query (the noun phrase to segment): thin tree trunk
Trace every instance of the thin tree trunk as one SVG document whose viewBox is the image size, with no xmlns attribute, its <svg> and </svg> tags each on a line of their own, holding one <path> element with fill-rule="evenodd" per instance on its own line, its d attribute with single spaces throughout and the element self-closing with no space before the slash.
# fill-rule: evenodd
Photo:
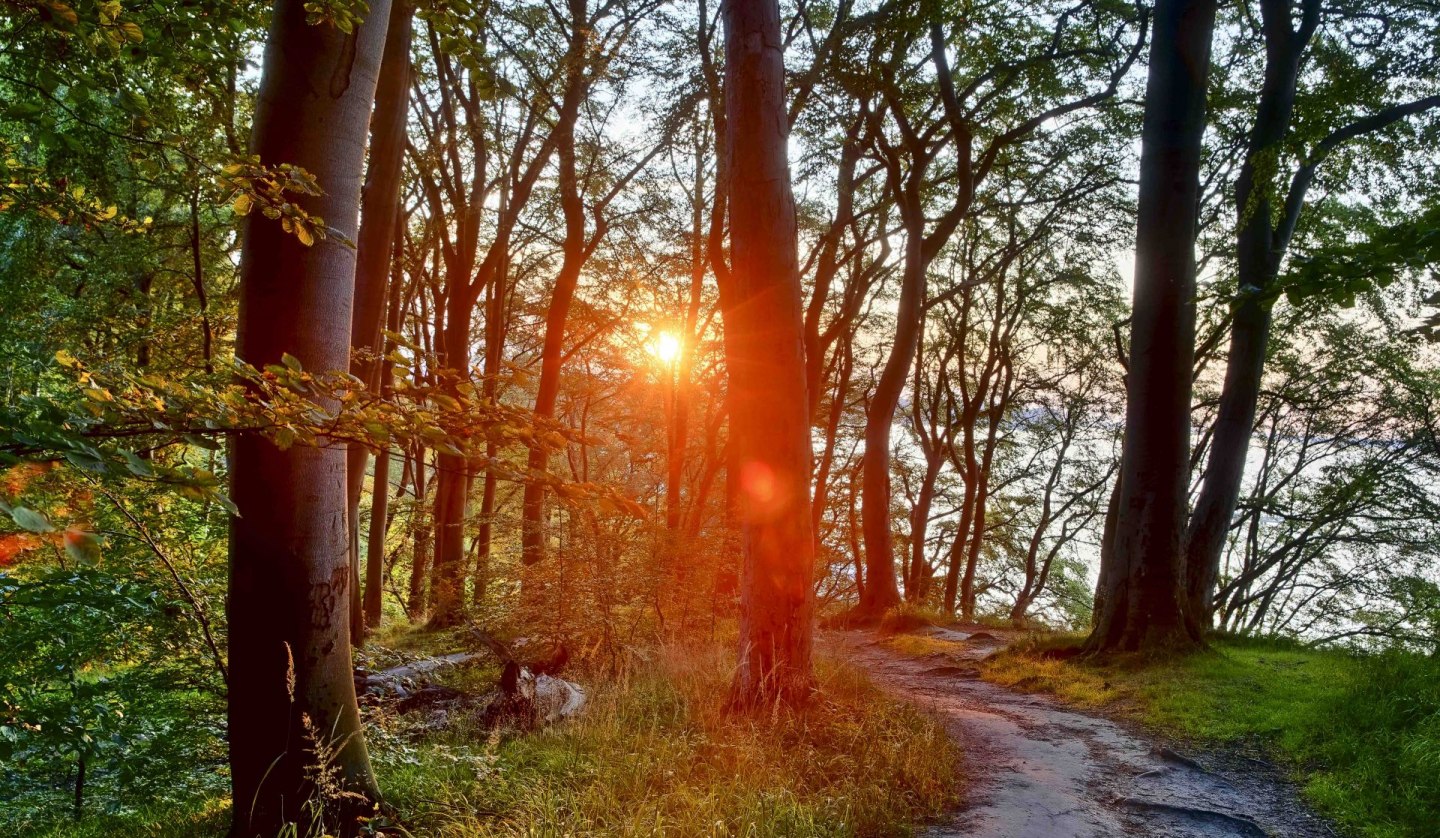
<svg viewBox="0 0 1440 838">
<path fill-rule="evenodd" d="M 366 554 L 366 581 L 364 601 L 365 623 L 372 630 L 379 626 L 382 616 L 382 604 L 385 548 L 391 516 L 389 509 L 389 478 L 391 451 L 387 445 L 377 455 L 372 482 L 372 503 Z M 386 327 L 391 333 L 399 333 L 402 306 L 402 280 L 403 234 L 397 234 L 395 242 Z M 393 363 L 386 358 L 381 361 L 379 388 L 383 397 L 390 397 L 393 386 Z M 384 343 L 384 353 L 387 357 L 395 348 L 395 342 L 387 339 Z M 403 486 L 405 479 L 403 474 L 399 483 Z"/>
<path fill-rule="evenodd" d="M 430 547 L 431 522 L 425 520 L 425 504 L 428 492 L 428 479 L 425 449 L 417 446 L 414 455 L 415 468 L 413 478 L 415 501 L 411 515 L 411 525 L 413 533 L 412 573 L 410 578 L 406 608 L 408 614 L 413 618 L 425 613 L 427 605 L 427 591 L 425 582 L 429 575 L 428 570 Z"/>
<path fill-rule="evenodd" d="M 851 378 L 853 374 L 853 353 L 850 334 L 841 338 L 846 341 L 840 350 L 842 357 L 838 365 L 837 378 L 830 407 L 825 433 L 825 442 L 815 480 L 814 496 L 811 507 L 811 525 L 817 539 L 817 550 L 824 516 L 828 502 L 830 486 L 830 477 L 833 466 L 839 428 L 843 416 Z"/>
<path fill-rule="evenodd" d="M 858 609 L 862 615 L 876 616 L 900 604 L 891 534 L 890 440 L 896 409 L 915 354 L 922 325 L 926 262 L 922 253 L 924 223 L 917 195 L 906 189 L 900 197 L 907 230 L 905 259 L 894 338 L 889 356 L 882 370 L 866 417 L 861 506 L 867 581 Z"/>
<path fill-rule="evenodd" d="M 433 628 L 447 628 L 461 623 L 466 617 L 464 590 L 467 566 L 464 548 L 464 525 L 469 494 L 466 490 L 470 477 L 470 460 L 463 455 L 437 452 L 434 511 L 435 539 L 429 600 L 429 625 Z M 469 337 L 471 320 L 471 306 L 457 293 L 452 300 L 442 341 L 445 368 L 451 373 L 452 398 L 459 394 L 458 380 L 468 376 L 470 365 Z"/>
<path fill-rule="evenodd" d="M 775 700 L 804 701 L 812 690 L 812 647 L 814 583 L 814 542 L 808 513 L 811 464 L 809 413 L 806 391 L 800 278 L 798 274 L 795 213 L 788 168 L 784 62 L 779 9 L 777 0 L 726 0 L 721 8 L 725 23 L 725 103 L 729 188 L 746 200 L 730 204 L 731 268 L 721 286 L 727 367 L 731 383 L 732 462 L 738 467 L 737 510 L 742 529 L 743 555 L 739 659 L 730 697 L 737 706 L 762 706 Z"/>
<path fill-rule="evenodd" d="M 378 353 L 382 346 L 381 327 L 386 317 L 386 292 L 399 210 L 408 98 L 412 8 L 407 0 L 400 0 L 391 6 L 388 26 L 391 34 L 386 40 L 370 125 L 369 165 L 361 198 L 362 221 L 356 245 L 354 307 L 350 329 L 352 352 L 349 367 L 352 374 L 368 384 L 372 392 L 379 392 L 379 368 L 364 353 Z M 359 505 L 370 450 L 364 444 L 352 443 L 347 449 L 347 518 L 352 569 L 351 643 L 363 642 L 366 626 L 359 582 L 360 560 Z"/>
<path fill-rule="evenodd" d="M 246 433 L 234 438 L 231 454 L 231 496 L 242 514 L 231 519 L 228 610 L 230 691 L 228 720 L 234 837 L 274 836 L 289 822 L 308 833 L 307 803 L 323 804 L 327 831 L 348 836 L 358 831 L 356 816 L 368 812 L 379 796 L 368 758 L 355 697 L 347 617 L 352 581 L 347 541 L 345 452 L 333 446 L 279 448 L 261 436 Z M 257 213 L 247 217 L 241 259 L 237 356 L 257 367 L 277 362 L 288 352 L 315 372 L 348 368 L 356 254 L 343 240 L 355 238 L 368 122 L 386 36 L 389 0 L 372 1 L 369 18 L 348 35 L 326 25 L 309 25 L 301 0 L 276 0 L 255 116 L 253 147 L 264 165 L 295 164 L 315 175 L 325 194 L 295 199 L 309 213 L 322 217 L 337 232 L 307 248 L 277 222 Z M 344 793 L 323 800 L 316 782 L 318 751 L 324 751 L 333 785 Z"/>
<path fill-rule="evenodd" d="M 588 32 L 586 0 L 570 0 L 570 9 L 573 25 L 569 47 L 570 77 L 555 130 L 559 194 L 565 226 L 562 261 L 547 310 L 535 409 L 536 416 L 553 419 L 559 387 L 566 323 L 581 271 L 589 255 L 582 193 L 576 169 L 574 124 L 583 88 L 580 82 Z M 545 484 L 533 481 L 525 485 L 522 506 L 522 563 L 529 565 L 542 561 L 545 553 Z M 529 450 L 529 468 L 542 471 L 549 469 L 550 453 L 543 445 L 535 444 Z M 486 492 L 493 497 L 492 481 L 487 475 Z M 482 562 L 488 555 L 488 543 L 483 545 Z"/>
</svg>

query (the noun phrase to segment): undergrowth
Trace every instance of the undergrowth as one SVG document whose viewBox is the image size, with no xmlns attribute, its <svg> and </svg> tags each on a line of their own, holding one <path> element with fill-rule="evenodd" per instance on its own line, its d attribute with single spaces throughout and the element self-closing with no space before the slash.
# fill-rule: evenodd
<svg viewBox="0 0 1440 838">
<path fill-rule="evenodd" d="M 801 711 L 777 707 L 759 715 L 733 715 L 723 708 L 734 661 L 726 643 L 638 652 L 617 676 L 572 675 L 588 687 L 591 701 L 579 717 L 530 735 L 494 734 L 457 719 L 440 727 L 424 714 L 397 715 L 367 711 L 367 739 L 379 783 L 400 821 L 412 835 L 433 838 L 656 836 L 774 838 L 902 836 L 956 804 L 961 787 L 956 747 L 936 721 L 880 692 L 859 670 L 839 662 L 817 661 L 818 699 Z M 50 838 L 125 835 L 177 838 L 223 834 L 229 822 L 228 798 L 203 797 L 159 806 L 140 806 L 124 814 L 60 822 L 39 834 Z M 400 629 L 384 632 L 365 651 L 365 662 L 378 669 L 414 656 L 463 649 L 463 635 Z M 447 670 L 443 679 L 451 686 L 479 693 L 491 688 L 497 673 L 493 665 Z"/>
<path fill-rule="evenodd" d="M 532 736 L 500 740 L 463 727 L 407 748 L 378 748 L 376 761 L 383 789 L 417 834 L 441 836 L 795 836 L 882 836 L 910 834 L 910 825 L 941 813 L 956 802 L 959 781 L 955 748 L 937 722 L 883 695 L 853 667 L 823 662 L 818 666 L 819 699 L 802 712 L 777 708 L 759 716 L 735 716 L 723 710 L 730 674 L 729 656 L 718 649 L 664 649 L 611 683 L 599 685 L 582 717 Z"/>
<path fill-rule="evenodd" d="M 1021 642 L 982 665 L 985 679 L 1020 690 L 1050 692 L 1074 704 L 1113 710 L 1185 740 L 1258 750 L 1285 763 L 1301 780 L 1306 797 L 1350 834 L 1376 838 L 1435 835 L 1440 819 L 1440 660 L 1398 650 L 1366 656 L 1339 650 L 1317 650 L 1279 639 L 1215 638 L 1211 650 L 1157 663 L 1118 659 L 1103 663 L 1055 656 L 1055 651 L 1078 642 L 1077 636 L 1055 635 Z"/>
</svg>

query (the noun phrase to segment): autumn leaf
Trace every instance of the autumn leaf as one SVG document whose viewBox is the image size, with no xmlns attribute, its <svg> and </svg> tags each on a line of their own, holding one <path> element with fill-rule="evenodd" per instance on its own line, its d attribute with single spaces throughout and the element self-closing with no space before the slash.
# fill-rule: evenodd
<svg viewBox="0 0 1440 838">
<path fill-rule="evenodd" d="M 0 536 L 0 567 L 6 567 L 12 565 L 21 554 L 41 546 L 44 542 L 38 537 L 29 533 L 11 533 Z"/>
<path fill-rule="evenodd" d="M 100 540 L 98 536 L 82 528 L 72 525 L 65 530 L 63 536 L 63 543 L 67 554 L 74 560 L 82 564 L 91 565 L 95 564 L 100 559 Z"/>
</svg>

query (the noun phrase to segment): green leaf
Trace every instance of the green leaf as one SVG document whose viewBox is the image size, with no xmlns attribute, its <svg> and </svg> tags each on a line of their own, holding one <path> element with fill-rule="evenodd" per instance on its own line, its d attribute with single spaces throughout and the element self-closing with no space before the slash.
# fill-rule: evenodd
<svg viewBox="0 0 1440 838">
<path fill-rule="evenodd" d="M 133 452 L 129 451 L 123 452 L 127 463 L 127 467 L 130 472 L 138 477 L 147 478 L 153 477 L 155 473 L 153 467 L 146 461 Z"/>
<path fill-rule="evenodd" d="M 84 470 L 103 475 L 107 470 L 107 463 L 97 455 L 87 451 L 70 451 L 65 454 L 66 459 L 75 466 Z"/>
<path fill-rule="evenodd" d="M 17 525 L 31 532 L 38 533 L 48 533 L 54 531 L 54 527 L 43 514 L 24 506 L 16 506 L 10 514 Z"/>
<path fill-rule="evenodd" d="M 238 507 L 228 496 L 220 492 L 212 492 L 213 496 L 216 502 L 220 504 L 229 514 L 235 517 L 241 517 Z"/>
</svg>

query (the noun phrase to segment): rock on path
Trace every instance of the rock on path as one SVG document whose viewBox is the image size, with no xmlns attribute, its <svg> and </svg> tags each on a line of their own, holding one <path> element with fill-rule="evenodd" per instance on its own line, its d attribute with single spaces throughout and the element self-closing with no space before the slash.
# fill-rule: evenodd
<svg viewBox="0 0 1440 838">
<path fill-rule="evenodd" d="M 989 633 L 930 628 L 928 635 L 965 645 L 957 653 L 910 658 L 888 649 L 867 632 L 838 632 L 827 635 L 825 642 L 868 670 L 882 687 L 939 715 L 964 749 L 968 805 L 948 821 L 922 833 L 928 838 L 1107 838 L 1111 836 L 1146 836 L 1150 838 L 1331 838 L 1333 830 L 1299 801 L 1295 790 L 1273 767 L 1218 753 L 1194 760 L 1110 720 L 1071 709 L 1046 696 L 1021 694 L 978 679 L 973 663 L 1005 645 Z"/>
</svg>

